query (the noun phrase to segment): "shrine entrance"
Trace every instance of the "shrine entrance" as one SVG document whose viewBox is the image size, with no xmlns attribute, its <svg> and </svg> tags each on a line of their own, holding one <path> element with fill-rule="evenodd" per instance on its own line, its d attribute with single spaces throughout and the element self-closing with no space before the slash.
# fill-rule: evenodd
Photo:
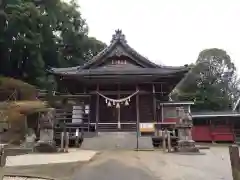
<svg viewBox="0 0 240 180">
<path fill-rule="evenodd" d="M 136 103 L 136 99 L 135 95 L 139 92 L 136 91 L 130 95 L 104 95 L 100 93 L 98 93 L 100 97 L 99 100 L 99 116 L 98 127 L 98 131 L 103 132 L 112 132 L 116 131 L 129 132 L 136 132 L 137 128 L 137 116 Z"/>
</svg>

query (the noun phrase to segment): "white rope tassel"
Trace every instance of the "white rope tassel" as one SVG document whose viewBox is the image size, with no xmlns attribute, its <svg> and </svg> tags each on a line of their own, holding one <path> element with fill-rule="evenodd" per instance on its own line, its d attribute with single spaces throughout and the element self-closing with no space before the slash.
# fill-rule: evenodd
<svg viewBox="0 0 240 180">
<path fill-rule="evenodd" d="M 118 103 L 117 102 L 116 108 L 120 108 L 120 104 Z"/>
<path fill-rule="evenodd" d="M 138 93 L 139 91 L 138 89 L 137 91 L 130 95 L 124 98 L 119 99 L 115 99 L 109 98 L 105 96 L 99 92 L 97 92 L 97 94 L 104 98 L 107 105 L 109 108 L 111 105 L 115 106 L 116 104 L 116 108 L 120 108 L 120 104 L 125 104 L 123 105 L 128 106 L 131 98 L 132 97 Z"/>
<path fill-rule="evenodd" d="M 131 95 L 130 95 L 127 97 L 119 99 L 115 99 L 109 98 L 105 96 L 99 92 L 96 93 L 98 94 L 106 100 L 104 101 L 108 100 L 106 101 L 110 101 L 115 104 L 115 103 L 119 103 L 124 102 L 127 100 L 130 101 L 130 98 L 137 94 L 139 91 L 138 89 L 136 92 L 135 92 Z"/>
</svg>

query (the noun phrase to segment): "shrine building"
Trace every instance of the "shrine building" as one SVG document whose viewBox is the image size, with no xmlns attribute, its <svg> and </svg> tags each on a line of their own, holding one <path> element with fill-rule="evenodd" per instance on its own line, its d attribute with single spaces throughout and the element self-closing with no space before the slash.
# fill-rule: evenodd
<svg viewBox="0 0 240 180">
<path fill-rule="evenodd" d="M 176 102 L 169 102 L 169 95 L 175 87 L 184 77 L 189 70 L 189 66 L 174 67 L 159 65 L 154 63 L 130 47 L 124 35 L 121 30 L 117 30 L 113 36 L 110 45 L 103 50 L 85 64 L 81 66 L 65 68 L 51 68 L 49 71 L 56 79 L 61 90 L 64 88 L 64 92 L 76 97 L 88 96 L 90 100 L 85 104 L 83 108 L 89 107 L 89 111 L 83 113 L 89 114 L 89 118 L 83 122 L 94 126 L 95 131 L 99 132 L 104 131 L 135 131 L 138 122 L 146 125 L 150 123 L 168 121 L 169 118 L 174 117 L 171 113 L 176 113 L 176 106 L 185 105 L 189 105 L 192 103 Z M 147 48 L 151 48 L 146 43 Z M 78 117 L 84 117 L 84 114 Z"/>
</svg>

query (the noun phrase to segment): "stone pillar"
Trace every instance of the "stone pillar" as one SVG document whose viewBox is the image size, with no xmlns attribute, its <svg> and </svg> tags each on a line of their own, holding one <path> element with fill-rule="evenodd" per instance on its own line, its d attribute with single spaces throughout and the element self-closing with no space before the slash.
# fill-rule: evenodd
<svg viewBox="0 0 240 180">
<path fill-rule="evenodd" d="M 189 113 L 184 112 L 184 109 L 179 109 L 179 117 L 180 119 L 178 124 L 177 125 L 177 126 L 179 133 L 178 150 L 182 152 L 199 152 L 199 150 L 200 149 L 196 148 L 195 143 L 192 139 L 191 133 L 192 123 L 192 119 Z"/>
<path fill-rule="evenodd" d="M 35 146 L 35 150 L 39 152 L 55 152 L 57 151 L 54 139 L 54 131 L 53 129 L 54 125 L 53 120 L 54 122 L 55 115 L 54 117 L 55 112 L 54 110 L 50 110 L 49 112 L 42 114 L 40 120 L 39 118 L 40 124 L 40 138 L 38 142 L 37 142 Z"/>
</svg>

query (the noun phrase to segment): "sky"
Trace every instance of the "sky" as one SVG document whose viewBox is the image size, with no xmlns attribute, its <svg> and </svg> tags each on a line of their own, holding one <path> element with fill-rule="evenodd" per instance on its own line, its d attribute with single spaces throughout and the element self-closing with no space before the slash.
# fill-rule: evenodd
<svg viewBox="0 0 240 180">
<path fill-rule="evenodd" d="M 218 48 L 226 50 L 240 72 L 240 0 L 120 0 L 77 0 L 79 4 L 82 15 L 86 20 L 89 26 L 89 35 L 93 36 L 102 41 L 109 44 L 112 37 L 116 29 L 121 29 L 125 35 L 129 45 L 153 62 L 160 64 L 174 66 L 179 66 L 191 63 L 196 61 L 200 51 L 209 48 Z"/>
</svg>

